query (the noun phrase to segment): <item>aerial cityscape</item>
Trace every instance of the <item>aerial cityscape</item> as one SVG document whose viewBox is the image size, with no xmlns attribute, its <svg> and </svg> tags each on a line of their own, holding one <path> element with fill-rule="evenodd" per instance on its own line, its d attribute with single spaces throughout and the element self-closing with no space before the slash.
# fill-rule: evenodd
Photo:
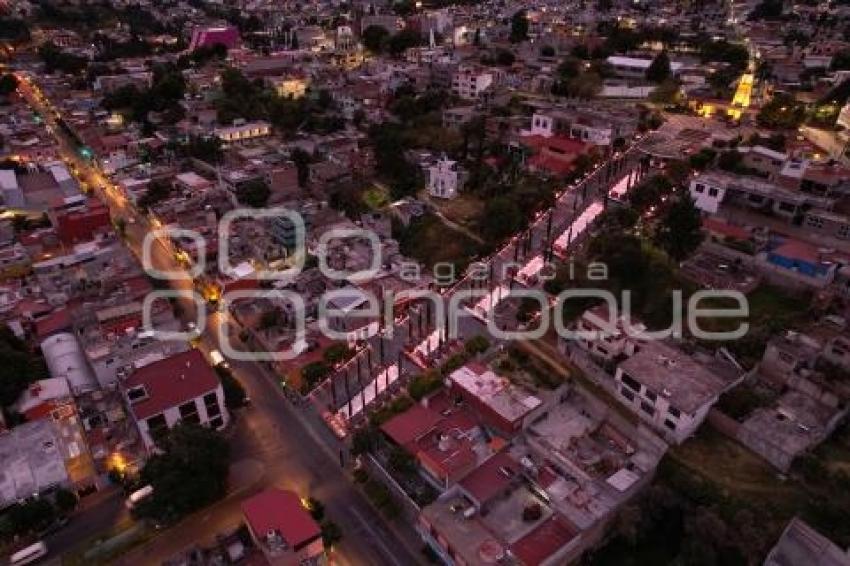
<svg viewBox="0 0 850 566">
<path fill-rule="evenodd" d="M 850 566 L 850 0 L 0 0 L 0 564 L 102 565 L 463 566 Z"/>
</svg>

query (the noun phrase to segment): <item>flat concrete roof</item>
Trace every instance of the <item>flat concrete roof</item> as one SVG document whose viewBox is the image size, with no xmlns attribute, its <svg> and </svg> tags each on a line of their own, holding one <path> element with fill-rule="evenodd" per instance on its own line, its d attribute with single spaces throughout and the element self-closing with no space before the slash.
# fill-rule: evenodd
<svg viewBox="0 0 850 566">
<path fill-rule="evenodd" d="M 638 352 L 620 364 L 620 368 L 629 376 L 639 382 L 658 395 L 666 397 L 671 405 L 678 409 L 693 415 L 697 410 L 723 392 L 729 383 L 683 352 L 658 341 L 649 341 L 644 344 Z"/>
<path fill-rule="evenodd" d="M 42 419 L 17 426 L 0 436 L 0 460 L 3 464 L 0 468 L 0 507 L 5 507 L 47 488 L 64 483 L 69 480 L 57 432 L 51 419 Z"/>
</svg>

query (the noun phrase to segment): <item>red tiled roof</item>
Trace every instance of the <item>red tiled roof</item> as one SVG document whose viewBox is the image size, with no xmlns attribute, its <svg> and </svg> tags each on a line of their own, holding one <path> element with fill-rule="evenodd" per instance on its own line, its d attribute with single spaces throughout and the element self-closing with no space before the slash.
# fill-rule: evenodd
<svg viewBox="0 0 850 566">
<path fill-rule="evenodd" d="M 65 308 L 61 308 L 35 322 L 36 334 L 40 340 L 56 332 L 67 330 L 71 327 L 71 321 L 69 311 Z"/>
<path fill-rule="evenodd" d="M 814 263 L 818 263 L 820 258 L 816 248 L 804 242 L 796 240 L 789 240 L 771 252 L 776 255 L 792 259 L 796 259 Z"/>
<path fill-rule="evenodd" d="M 513 471 L 513 475 L 519 474 L 519 465 L 511 456 L 504 452 L 496 454 L 468 475 L 460 482 L 461 486 L 481 504 L 485 503 L 501 493 L 511 485 L 511 477 L 506 476 L 502 471 L 503 468 Z"/>
<path fill-rule="evenodd" d="M 528 166 L 534 168 L 542 170 L 558 175 L 565 175 L 573 169 L 572 163 L 549 155 L 539 154 L 531 157 L 527 160 Z"/>
<path fill-rule="evenodd" d="M 740 240 L 747 240 L 750 236 L 749 232 L 744 228 L 711 218 L 704 218 L 702 222 L 703 228 L 710 232 L 722 235 L 728 237 Z"/>
<path fill-rule="evenodd" d="M 460 473 L 474 465 L 476 461 L 476 455 L 472 448 L 472 442 L 464 436 L 451 436 L 447 441 L 447 448 L 440 449 L 440 433 L 434 432 L 418 442 L 419 449 L 416 455 L 425 467 L 432 470 L 441 478 L 453 478 Z"/>
<path fill-rule="evenodd" d="M 577 536 L 579 530 L 562 516 L 556 513 L 536 527 L 529 533 L 511 545 L 511 551 L 519 560 L 523 566 L 536 566 L 542 563 L 566 544 Z"/>
<path fill-rule="evenodd" d="M 132 404 L 131 408 L 137 420 L 149 418 L 171 408 L 215 390 L 220 384 L 219 379 L 200 351 L 195 348 L 145 366 L 137 370 L 125 381 L 123 386 L 125 391 L 133 387 L 141 385 L 145 387 L 148 397 Z"/>
<path fill-rule="evenodd" d="M 289 546 L 296 550 L 321 536 L 320 528 L 302 505 L 298 496 L 294 492 L 271 488 L 242 502 L 241 506 L 243 514 L 255 537 L 261 538 L 271 531 L 277 531 Z"/>
<path fill-rule="evenodd" d="M 586 149 L 587 145 L 581 141 L 561 136 L 554 136 L 548 137 L 540 135 L 525 135 L 520 138 L 522 143 L 537 150 L 544 148 L 551 148 L 559 151 L 563 153 L 574 154 L 582 153 Z"/>
<path fill-rule="evenodd" d="M 412 406 L 410 409 L 392 418 L 381 426 L 381 430 L 395 442 L 400 446 L 404 446 L 422 436 L 435 427 L 442 419 L 441 415 L 417 404 Z"/>
</svg>

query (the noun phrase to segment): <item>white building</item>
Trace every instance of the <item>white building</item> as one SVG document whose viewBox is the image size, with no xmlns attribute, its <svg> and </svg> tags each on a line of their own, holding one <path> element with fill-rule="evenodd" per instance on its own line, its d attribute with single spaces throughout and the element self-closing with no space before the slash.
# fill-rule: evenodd
<svg viewBox="0 0 850 566">
<path fill-rule="evenodd" d="M 2 191 L 2 202 L 6 207 L 21 208 L 25 206 L 25 202 L 23 193 L 18 183 L 16 174 L 14 170 L 0 170 L 0 191 Z"/>
<path fill-rule="evenodd" d="M 582 316 L 576 323 L 576 331 L 582 333 L 582 337 L 577 339 L 573 342 L 593 357 L 605 361 L 609 361 L 622 356 L 631 356 L 638 350 L 640 342 L 639 334 L 647 329 L 641 322 L 629 321 L 622 315 L 612 321 L 607 304 L 603 303 L 584 312 Z M 590 333 L 598 333 L 599 339 L 593 339 Z"/>
<path fill-rule="evenodd" d="M 696 176 L 690 181 L 689 190 L 697 208 L 709 214 L 716 214 L 723 204 L 729 202 L 741 207 L 745 207 L 753 210 L 767 212 L 774 216 L 790 220 L 813 209 L 831 210 L 835 200 L 800 191 L 790 190 L 767 181 L 747 176 L 733 175 L 718 170 Z"/>
<path fill-rule="evenodd" d="M 461 67 L 454 74 L 452 80 L 452 93 L 455 95 L 467 100 L 476 100 L 480 98 L 484 92 L 490 88 L 494 82 L 494 76 L 492 72 L 473 67 Z"/>
<path fill-rule="evenodd" d="M 726 184 L 712 176 L 706 175 L 696 177 L 691 180 L 689 190 L 697 208 L 702 211 L 711 214 L 716 214 L 725 196 L 726 188 Z"/>
<path fill-rule="evenodd" d="M 268 136 L 271 134 L 271 129 L 270 124 L 264 121 L 248 122 L 248 123 L 235 124 L 232 126 L 215 128 L 214 133 L 223 143 L 232 143 L 241 142 Z"/>
<path fill-rule="evenodd" d="M 743 374 L 732 366 L 710 357 L 698 361 L 681 351 L 659 341 L 646 341 L 636 353 L 619 364 L 614 376 L 618 400 L 646 422 L 677 444 L 682 442 L 694 433 L 723 392 L 737 384 L 743 378 Z"/>
<path fill-rule="evenodd" d="M 450 160 L 444 156 L 429 167 L 429 184 L 428 186 L 429 194 L 433 197 L 449 199 L 454 198 L 463 186 L 466 176 L 465 172 L 459 167 L 456 161 Z"/>
<path fill-rule="evenodd" d="M 67 380 L 74 395 L 78 395 L 98 389 L 98 384 L 87 362 L 83 351 L 77 339 L 72 333 L 64 332 L 55 334 L 45 339 L 40 346 L 51 377 L 56 378 L 63 378 Z"/>
<path fill-rule="evenodd" d="M 654 60 L 650 58 L 638 58 L 619 56 L 608 56 L 607 61 L 617 75 L 624 78 L 639 79 L 645 78 L 646 73 Z M 682 63 L 671 61 L 670 66 L 671 74 L 676 75 L 680 72 L 683 66 Z"/>
<path fill-rule="evenodd" d="M 229 415 L 225 406 L 223 387 L 217 375 L 199 350 L 193 349 L 144 366 L 136 371 L 124 382 L 122 387 L 128 406 L 135 420 L 147 450 L 154 450 L 156 437 L 181 422 L 194 423 L 220 430 L 229 423 Z"/>
</svg>

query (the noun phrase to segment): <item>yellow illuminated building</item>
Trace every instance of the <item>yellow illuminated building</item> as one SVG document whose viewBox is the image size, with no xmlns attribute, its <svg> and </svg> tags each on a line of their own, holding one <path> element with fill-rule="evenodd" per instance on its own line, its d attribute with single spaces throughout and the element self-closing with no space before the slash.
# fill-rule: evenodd
<svg viewBox="0 0 850 566">
<path fill-rule="evenodd" d="M 754 75 L 751 73 L 746 73 L 741 76 L 735 93 L 732 100 L 732 105 L 727 111 L 728 116 L 735 120 L 739 120 L 746 109 L 750 106 L 754 82 Z"/>
</svg>

